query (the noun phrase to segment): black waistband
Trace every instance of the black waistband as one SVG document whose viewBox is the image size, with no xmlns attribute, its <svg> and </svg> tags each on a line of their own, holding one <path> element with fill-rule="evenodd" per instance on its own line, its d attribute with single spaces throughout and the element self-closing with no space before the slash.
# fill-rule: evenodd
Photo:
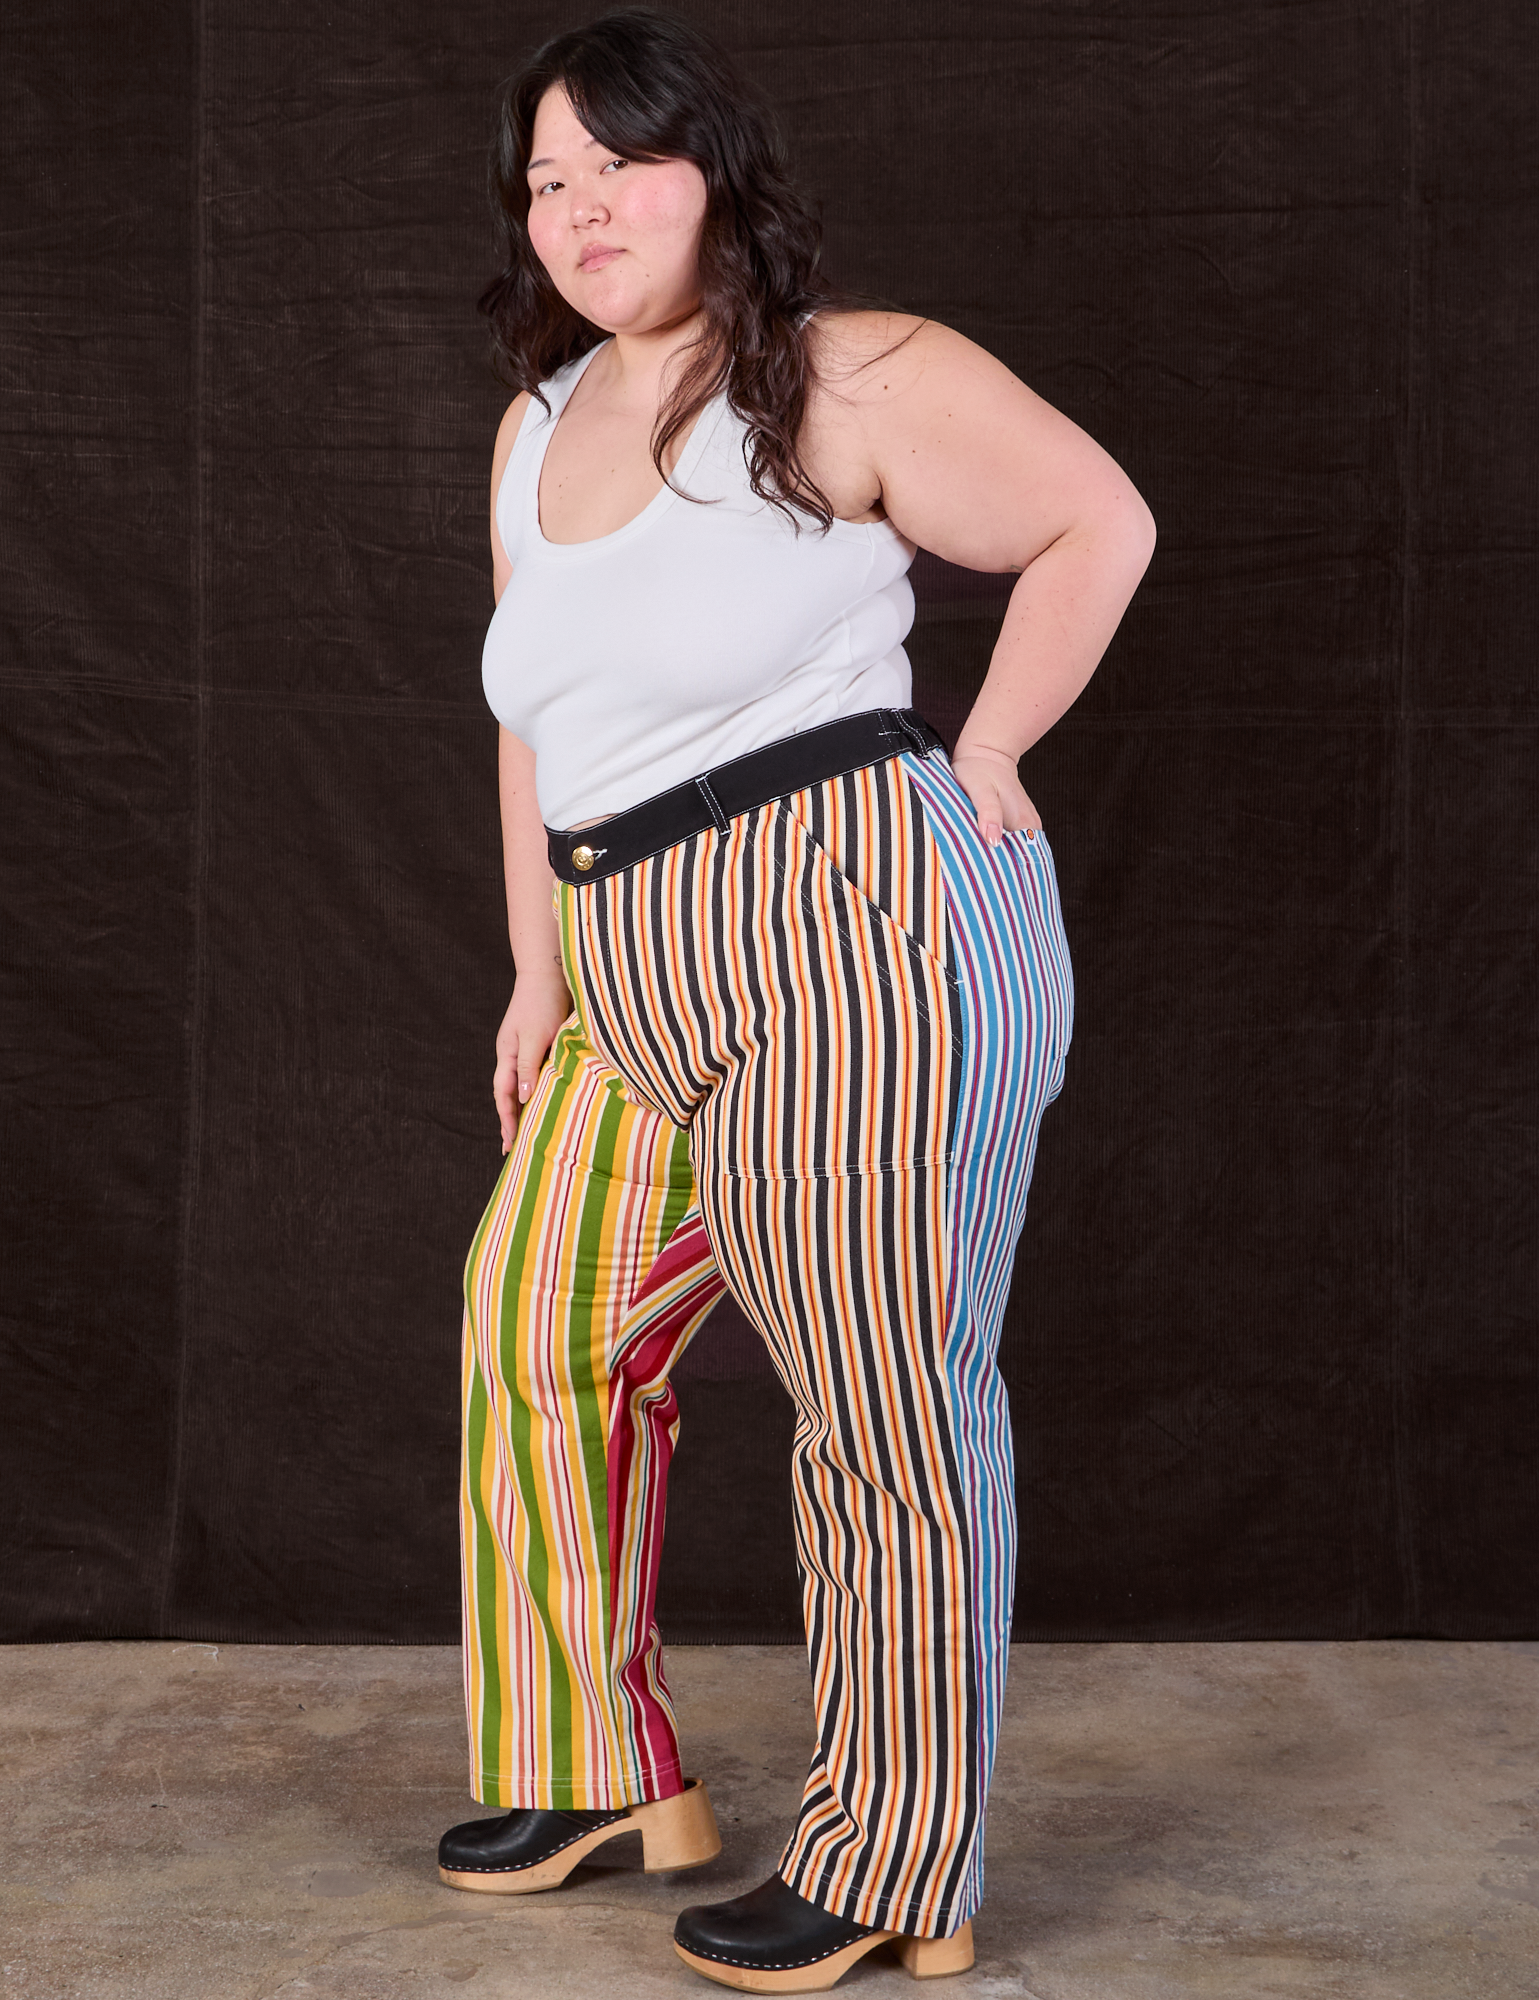
<svg viewBox="0 0 1539 2000">
<path fill-rule="evenodd" d="M 726 763 L 593 826 L 572 831 L 547 830 L 550 863 L 558 879 L 577 886 L 611 875 L 714 825 L 724 833 L 733 818 L 795 792 L 910 751 L 925 757 L 944 744 L 938 733 L 913 710 L 879 709 L 835 720 L 778 741 Z"/>
</svg>

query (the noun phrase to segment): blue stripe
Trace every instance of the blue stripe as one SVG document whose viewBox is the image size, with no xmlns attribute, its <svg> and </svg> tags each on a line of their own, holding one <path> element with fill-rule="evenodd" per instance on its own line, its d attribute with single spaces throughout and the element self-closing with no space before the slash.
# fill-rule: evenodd
<svg viewBox="0 0 1539 2000">
<path fill-rule="evenodd" d="M 943 755 L 902 759 L 936 845 L 947 896 L 953 961 L 961 994 L 963 1045 L 952 1154 L 951 1270 L 948 1284 L 946 1370 L 971 1537 L 977 1714 L 976 1797 L 984 1799 L 995 1756 L 1006 1669 L 1015 1562 L 1014 1472 L 1008 1401 L 995 1358 L 1045 1105 L 1059 1093 L 1072 1025 L 1072 977 L 1051 853 L 1045 835 L 1007 834 L 999 848 L 989 848 L 978 831 L 975 811 Z M 983 1818 L 980 1811 L 971 1853 L 960 1856 L 954 1904 L 958 1921 L 978 1908 L 982 1891 Z"/>
</svg>

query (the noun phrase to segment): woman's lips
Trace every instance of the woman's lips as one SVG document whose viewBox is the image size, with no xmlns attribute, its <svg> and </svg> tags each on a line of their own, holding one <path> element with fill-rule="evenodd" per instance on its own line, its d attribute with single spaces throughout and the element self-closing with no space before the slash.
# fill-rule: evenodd
<svg viewBox="0 0 1539 2000">
<path fill-rule="evenodd" d="M 599 246 L 585 251 L 579 259 L 579 270 L 586 272 L 602 268 L 624 253 L 617 248 Z"/>
</svg>

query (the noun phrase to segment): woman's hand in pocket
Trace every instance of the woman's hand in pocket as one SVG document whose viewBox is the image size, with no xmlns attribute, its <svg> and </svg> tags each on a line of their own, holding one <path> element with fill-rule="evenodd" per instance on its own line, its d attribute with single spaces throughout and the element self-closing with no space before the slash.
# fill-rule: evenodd
<svg viewBox="0 0 1539 2000">
<path fill-rule="evenodd" d="M 965 736 L 959 741 L 951 760 L 953 771 L 974 808 L 980 833 L 990 846 L 998 846 L 1005 832 L 1023 830 L 1039 831 L 1043 821 L 1020 782 L 1016 759 L 1007 752 L 967 743 Z"/>
</svg>

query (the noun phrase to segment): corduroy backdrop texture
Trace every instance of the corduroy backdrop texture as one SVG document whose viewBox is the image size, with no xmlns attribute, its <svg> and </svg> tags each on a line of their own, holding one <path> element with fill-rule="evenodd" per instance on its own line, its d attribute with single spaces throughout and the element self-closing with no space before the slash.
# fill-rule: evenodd
<svg viewBox="0 0 1539 2000">
<path fill-rule="evenodd" d="M 690 5 L 769 95 L 826 221 L 833 274 L 978 339 L 1108 446 L 1147 494 L 1162 531 L 1157 559 L 1097 680 L 1024 769 L 1054 839 L 1079 987 L 1065 1096 L 1048 1114 L 1003 1350 L 1019 1441 L 1019 1638 L 1518 1635 L 1539 1630 L 1535 1375 L 1539 1365 L 1539 873 L 1535 359 L 1539 292 L 1539 18 L 1525 0 L 1240 0 L 979 0 Z M 0 1636 L 451 1641 L 458 1635 L 455 1523 L 460 1263 L 500 1162 L 488 1080 L 509 977 L 498 878 L 493 725 L 480 696 L 488 465 L 501 406 L 470 303 L 491 265 L 482 165 L 494 87 L 528 47 L 582 13 L 484 0 L 33 2 L 7 28 L 0 392 L 4 441 L 4 1258 Z M 787 1490 L 790 1411 L 743 1323 L 723 1311 L 687 1359 L 661 1613 L 671 1639 L 794 1639 L 800 1630 Z M 915 702 L 951 733 L 988 662 L 1001 585 L 920 561 Z"/>
</svg>

